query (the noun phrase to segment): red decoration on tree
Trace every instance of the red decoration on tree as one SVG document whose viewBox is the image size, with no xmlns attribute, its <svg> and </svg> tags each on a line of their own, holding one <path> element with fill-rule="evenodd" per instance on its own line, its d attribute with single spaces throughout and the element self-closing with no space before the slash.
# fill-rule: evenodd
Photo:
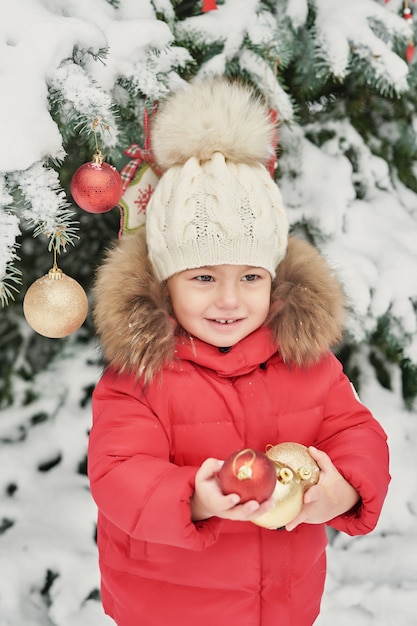
<svg viewBox="0 0 417 626">
<path fill-rule="evenodd" d="M 411 9 L 409 7 L 408 0 L 404 0 L 403 16 L 404 18 L 411 28 L 413 22 L 413 17 Z M 405 55 L 406 60 L 409 64 L 411 62 L 414 56 L 415 48 L 413 40 L 410 35 L 410 39 L 406 48 Z"/>
<path fill-rule="evenodd" d="M 277 162 L 277 158 L 276 151 L 278 139 L 277 124 L 278 112 L 274 109 L 270 109 L 269 113 L 271 121 L 274 124 L 275 130 L 272 147 L 273 151 L 269 160 L 266 166 L 272 178 L 274 178 Z"/>
<path fill-rule="evenodd" d="M 119 238 L 127 234 L 135 231 L 144 225 L 146 220 L 146 211 L 150 198 L 158 183 L 159 177 L 155 171 L 148 162 L 144 161 L 135 170 L 134 176 L 130 181 L 128 187 L 124 190 L 123 195 L 119 201 L 118 205 L 120 209 L 121 216 L 120 223 Z"/>
<path fill-rule="evenodd" d="M 413 17 L 411 9 L 409 7 L 409 0 L 404 0 L 403 11 L 403 17 L 410 26 L 410 28 L 413 22 Z M 406 48 L 405 56 L 407 63 L 411 62 L 414 56 L 415 50 L 415 46 L 412 38 L 411 37 Z M 384 0 L 384 4 L 386 4 L 391 0 Z M 412 0 L 413 4 L 416 0 Z"/>
<path fill-rule="evenodd" d="M 415 51 L 415 47 L 413 43 L 411 43 L 407 45 L 405 53 L 405 56 L 407 63 L 410 63 L 412 60 L 414 56 Z"/>
<path fill-rule="evenodd" d="M 203 0 L 202 12 L 208 12 L 214 10 L 218 9 L 217 8 L 216 0 Z"/>
<path fill-rule="evenodd" d="M 412 14 L 411 9 L 407 6 L 405 6 L 403 12 L 403 16 L 406 21 L 410 24 L 412 23 Z"/>
<path fill-rule="evenodd" d="M 85 211 L 92 213 L 104 213 L 109 211 L 116 206 L 122 195 L 123 189 L 123 184 L 121 176 L 115 167 L 104 162 L 104 158 L 98 146 L 96 129 L 100 122 L 96 117 L 92 123 L 96 147 L 96 151 L 91 162 L 84 164 L 78 168 L 73 176 L 71 183 L 71 193 L 76 204 Z M 103 127 L 108 130 L 108 126 Z"/>
<path fill-rule="evenodd" d="M 123 189 L 123 185 L 121 177 L 116 168 L 103 161 L 103 157 L 100 152 L 93 155 L 93 161 L 84 164 L 78 168 L 73 177 L 71 183 L 71 193 L 76 204 L 86 211 L 92 213 L 104 213 L 109 211 L 116 206 L 121 197 Z"/>
<path fill-rule="evenodd" d="M 148 203 L 162 173 L 156 163 L 151 147 L 151 139 L 149 125 L 149 113 L 146 107 L 144 113 L 144 143 L 143 148 L 136 143 L 131 144 L 123 153 L 132 158 L 121 170 L 121 176 L 123 183 L 123 194 L 118 204 L 121 215 L 119 237 L 136 230 L 145 224 L 146 217 L 146 210 Z M 155 102 L 152 112 L 152 117 L 157 112 L 157 102 Z"/>
<path fill-rule="evenodd" d="M 151 147 L 151 141 L 149 129 L 149 113 L 147 108 L 145 108 L 144 113 L 143 126 L 144 124 L 144 147 L 142 148 L 136 143 L 131 144 L 123 153 L 132 158 L 121 170 L 121 176 L 123 183 L 123 192 L 125 192 L 136 173 L 136 172 L 143 162 L 148 163 L 159 177 L 162 174 L 156 164 Z M 157 103 L 155 101 L 152 116 L 154 116 L 157 110 Z"/>
</svg>

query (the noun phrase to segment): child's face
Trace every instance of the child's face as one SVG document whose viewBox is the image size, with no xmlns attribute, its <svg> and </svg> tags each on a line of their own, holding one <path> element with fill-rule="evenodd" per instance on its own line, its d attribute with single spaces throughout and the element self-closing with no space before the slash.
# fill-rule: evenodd
<svg viewBox="0 0 417 626">
<path fill-rule="evenodd" d="M 177 321 L 188 333 L 212 345 L 219 347 L 232 346 L 262 325 L 265 321 L 270 309 L 271 275 L 267 270 L 250 266 L 234 265 L 218 265 L 179 272 L 168 279 L 168 287 L 174 313 Z"/>
</svg>

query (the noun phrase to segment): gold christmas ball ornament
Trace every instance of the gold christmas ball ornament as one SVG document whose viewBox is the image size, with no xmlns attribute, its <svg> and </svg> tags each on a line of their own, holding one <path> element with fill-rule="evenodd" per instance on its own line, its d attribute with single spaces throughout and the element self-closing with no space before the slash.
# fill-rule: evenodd
<svg viewBox="0 0 417 626">
<path fill-rule="evenodd" d="M 272 461 L 276 461 L 292 469 L 304 490 L 305 491 L 311 486 L 315 485 L 319 479 L 319 468 L 317 464 L 310 454 L 307 447 L 301 444 L 294 442 L 284 442 L 270 447 L 266 450 L 266 454 Z"/>
<path fill-rule="evenodd" d="M 41 335 L 50 338 L 63 338 L 75 332 L 85 321 L 88 311 L 88 301 L 86 293 L 79 283 L 62 272 L 58 267 L 54 266 L 46 275 L 38 279 L 30 286 L 25 295 L 23 303 L 23 310 L 25 318 L 31 328 Z"/>
<path fill-rule="evenodd" d="M 306 490 L 318 482 L 320 471 L 318 465 L 311 456 L 306 446 L 292 442 L 285 442 L 268 448 L 266 454 L 274 463 L 276 467 L 277 482 L 272 497 L 275 503 L 273 508 L 252 522 L 269 530 L 283 527 L 297 516 L 303 506 L 303 496 Z"/>
</svg>

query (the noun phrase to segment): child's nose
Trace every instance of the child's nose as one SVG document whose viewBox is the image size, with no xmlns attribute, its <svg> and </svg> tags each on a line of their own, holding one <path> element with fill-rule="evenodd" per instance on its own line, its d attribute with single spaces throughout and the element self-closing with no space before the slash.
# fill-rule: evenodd
<svg viewBox="0 0 417 626">
<path fill-rule="evenodd" d="M 233 285 L 225 285 L 220 288 L 218 296 L 218 305 L 223 308 L 236 308 L 239 304 L 239 298 L 238 289 Z"/>
</svg>

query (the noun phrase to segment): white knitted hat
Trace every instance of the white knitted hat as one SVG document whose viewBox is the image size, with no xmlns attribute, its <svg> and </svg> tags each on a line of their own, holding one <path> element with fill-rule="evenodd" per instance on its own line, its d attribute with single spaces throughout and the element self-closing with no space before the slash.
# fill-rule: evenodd
<svg viewBox="0 0 417 626">
<path fill-rule="evenodd" d="M 275 129 L 270 119 L 268 110 L 250 89 L 238 83 L 217 77 L 188 85 L 168 98 L 157 113 L 152 131 L 152 145 L 157 163 L 165 172 L 158 183 L 147 207 L 146 231 L 149 256 L 158 278 L 163 281 L 179 271 L 206 266 L 226 264 L 247 265 L 266 268 L 274 278 L 276 267 L 286 254 L 288 223 L 280 192 L 264 165 L 272 154 Z"/>
</svg>

